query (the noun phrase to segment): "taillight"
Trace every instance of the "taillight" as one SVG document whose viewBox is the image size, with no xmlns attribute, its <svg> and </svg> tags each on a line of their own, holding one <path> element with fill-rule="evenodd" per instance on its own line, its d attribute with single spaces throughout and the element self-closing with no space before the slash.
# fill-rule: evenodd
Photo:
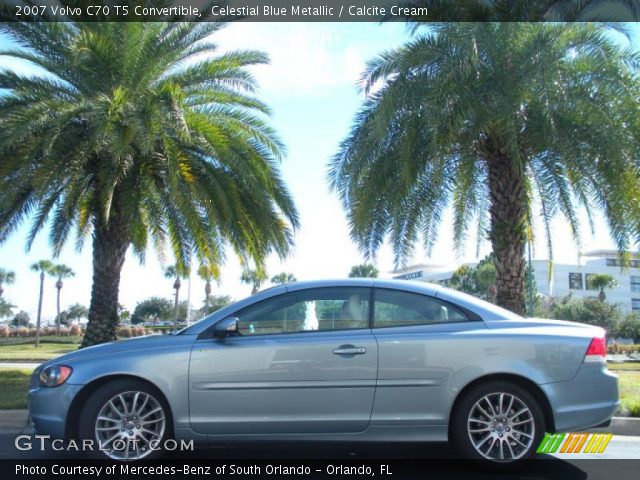
<svg viewBox="0 0 640 480">
<path fill-rule="evenodd" d="M 602 362 L 606 360 L 607 349 L 606 346 L 606 340 L 604 336 L 600 337 L 594 337 L 591 341 L 585 355 L 584 362 Z"/>
</svg>

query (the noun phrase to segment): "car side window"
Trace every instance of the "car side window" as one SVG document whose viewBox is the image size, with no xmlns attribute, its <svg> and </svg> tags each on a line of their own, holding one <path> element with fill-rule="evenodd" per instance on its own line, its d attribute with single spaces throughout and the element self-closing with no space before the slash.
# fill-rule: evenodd
<svg viewBox="0 0 640 480">
<path fill-rule="evenodd" d="M 237 314 L 239 321 L 239 334 L 244 335 L 263 335 L 301 332 L 369 328 L 369 310 L 370 288 L 357 288 L 320 288 L 288 293 L 259 303 L 246 308 Z"/>
<path fill-rule="evenodd" d="M 400 326 L 437 324 L 441 323 L 470 321 L 469 317 L 460 309 L 450 304 L 429 296 L 401 291 L 392 290 L 376 289 L 374 295 L 374 328 Z"/>
</svg>

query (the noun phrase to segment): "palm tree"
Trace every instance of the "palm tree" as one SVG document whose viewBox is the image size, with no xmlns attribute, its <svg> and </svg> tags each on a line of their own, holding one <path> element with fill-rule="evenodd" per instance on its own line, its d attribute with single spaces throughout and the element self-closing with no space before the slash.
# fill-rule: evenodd
<svg viewBox="0 0 640 480">
<path fill-rule="evenodd" d="M 71 322 L 75 320 L 79 321 L 81 319 L 87 317 L 88 313 L 88 309 L 83 305 L 77 303 L 68 307 L 65 312 L 65 316 L 67 321 Z"/>
<path fill-rule="evenodd" d="M 0 299 L 0 319 L 1 319 L 12 316 L 13 314 L 13 310 L 16 306 L 8 302 L 1 298 Z"/>
<path fill-rule="evenodd" d="M 291 273 L 286 272 L 282 272 L 272 277 L 271 278 L 271 283 L 278 285 L 280 285 L 288 283 L 293 283 L 297 281 L 297 278 Z"/>
<path fill-rule="evenodd" d="M 208 311 L 210 306 L 210 299 L 212 291 L 211 283 L 212 279 L 218 282 L 220 281 L 220 270 L 217 264 L 209 263 L 200 265 L 197 272 L 200 277 L 206 282 L 205 287 L 205 311 L 209 312 Z"/>
<path fill-rule="evenodd" d="M 15 273 L 12 271 L 7 270 L 3 268 L 0 268 L 0 297 L 2 297 L 3 291 L 4 293 L 3 285 L 9 285 L 14 283 L 15 281 Z"/>
<path fill-rule="evenodd" d="M 259 290 L 261 285 L 266 281 L 268 277 L 266 272 L 263 267 L 259 267 L 255 269 L 245 269 L 241 276 L 241 282 L 247 284 L 252 285 L 251 295 L 256 294 Z"/>
<path fill-rule="evenodd" d="M 351 278 L 377 278 L 379 273 L 378 269 L 374 265 L 365 263 L 365 264 L 356 265 L 352 267 L 348 276 Z"/>
<path fill-rule="evenodd" d="M 606 299 L 605 289 L 609 289 L 617 287 L 618 283 L 612 275 L 606 274 L 595 274 L 588 277 L 589 288 L 600 290 L 598 297 L 600 301 L 604 302 Z"/>
<path fill-rule="evenodd" d="M 52 275 L 54 266 L 53 263 L 48 260 L 41 260 L 31 265 L 30 267 L 32 271 L 39 273 L 40 281 L 39 296 L 36 327 L 36 341 L 35 346 L 39 348 L 42 309 L 44 289 L 44 281 L 46 275 Z"/>
<path fill-rule="evenodd" d="M 630 68 L 637 68 L 639 56 L 615 44 L 595 26 L 579 24 L 566 25 L 497 23 L 435 25 L 402 48 L 382 54 L 369 63 L 362 82 L 368 99 L 330 166 L 331 188 L 338 193 L 348 214 L 352 236 L 370 259 L 388 237 L 392 243 L 397 265 L 411 257 L 415 243 L 422 238 L 427 255 L 431 252 L 445 208 L 452 204 L 455 248 L 460 249 L 475 223 L 479 242 L 488 235 L 493 248 L 496 271 L 496 303 L 515 312 L 525 314 L 524 275 L 524 242 L 532 236 L 533 206 L 539 204 L 550 260 L 553 256 L 549 222 L 558 212 L 565 216 L 576 241 L 580 247 L 578 208 L 586 209 L 590 220 L 594 209 L 603 211 L 619 251 L 627 251 L 640 232 L 640 184 L 636 164 L 638 148 L 638 83 Z"/>
<path fill-rule="evenodd" d="M 490 21 L 519 22 L 564 21 L 631 22 L 638 21 L 640 17 L 640 7 L 636 0 L 612 0 L 605 2 L 598 0 L 583 0 L 577 1 L 555 0 L 523 0 L 516 2 L 512 0 L 450 0 L 446 1 L 438 0 L 404 0 L 398 4 L 407 7 L 427 7 L 426 15 L 416 14 L 410 10 L 405 10 L 410 14 L 395 16 L 395 20 L 402 18 L 415 22 L 486 22 Z"/>
<path fill-rule="evenodd" d="M 188 271 L 178 265 L 173 265 L 166 268 L 164 274 L 165 278 L 170 279 L 175 279 L 173 286 L 175 292 L 174 296 L 175 324 L 176 328 L 179 321 L 179 293 L 181 286 L 181 279 L 187 278 L 189 274 Z"/>
<path fill-rule="evenodd" d="M 75 272 L 69 267 L 63 264 L 57 264 L 52 267 L 51 274 L 57 278 L 55 286 L 57 290 L 57 303 L 56 332 L 58 336 L 60 334 L 61 316 L 60 300 L 61 294 L 61 290 L 63 286 L 63 279 L 69 278 L 75 275 Z"/>
<path fill-rule="evenodd" d="M 243 51 L 218 54 L 210 36 L 224 25 L 213 22 L 140 23 L 17 22 L 0 24 L 0 30 L 19 46 L 0 48 L 0 55 L 28 61 L 39 68 L 43 75 L 22 75 L 5 69 L 0 74 L 0 88 L 11 92 L 0 97 L 0 242 L 5 240 L 29 216 L 32 220 L 27 247 L 50 218 L 50 241 L 56 256 L 76 228 L 79 249 L 87 237 L 93 240 L 93 281 L 88 325 L 82 346 L 115 340 L 120 274 L 129 246 L 142 260 L 149 243 L 162 255 L 168 242 L 178 265 L 186 269 L 194 255 L 200 262 L 217 261 L 228 246 L 244 260 L 260 262 L 273 251 L 284 259 L 292 242 L 292 229 L 298 227 L 298 215 L 277 168 L 284 148 L 266 121 L 270 109 L 254 96 L 255 82 L 246 67 L 268 62 L 261 52 Z"/>
</svg>

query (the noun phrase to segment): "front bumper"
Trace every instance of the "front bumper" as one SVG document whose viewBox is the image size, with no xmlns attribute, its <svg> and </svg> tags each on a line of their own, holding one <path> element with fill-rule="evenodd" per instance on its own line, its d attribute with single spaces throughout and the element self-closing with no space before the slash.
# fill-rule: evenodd
<svg viewBox="0 0 640 480">
<path fill-rule="evenodd" d="M 605 363 L 583 363 L 572 381 L 557 382 L 540 385 L 549 400 L 554 417 L 556 431 L 568 431 L 586 429 L 608 422 L 620 405 L 618 389 L 618 377 L 607 369 Z"/>
<path fill-rule="evenodd" d="M 28 404 L 29 416 L 35 433 L 41 435 L 49 435 L 53 438 L 65 438 L 66 419 L 73 399 L 83 386 L 82 385 L 64 384 L 58 387 L 50 388 L 37 386 L 30 388 L 28 396 Z"/>
</svg>

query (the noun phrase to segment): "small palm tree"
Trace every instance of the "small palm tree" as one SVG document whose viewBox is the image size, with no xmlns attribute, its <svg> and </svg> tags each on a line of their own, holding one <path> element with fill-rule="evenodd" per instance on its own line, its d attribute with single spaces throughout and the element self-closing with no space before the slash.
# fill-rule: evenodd
<svg viewBox="0 0 640 480">
<path fill-rule="evenodd" d="M 165 278 L 170 279 L 175 279 L 173 284 L 173 288 L 175 291 L 174 297 L 175 297 L 174 303 L 175 315 L 175 326 L 177 327 L 179 320 L 179 293 L 181 286 L 181 280 L 187 278 L 189 274 L 187 269 L 181 267 L 177 265 L 173 265 L 166 268 L 164 274 Z"/>
<path fill-rule="evenodd" d="M 220 270 L 218 265 L 211 263 L 201 264 L 198 269 L 197 273 L 205 282 L 205 311 L 209 312 L 211 294 L 212 292 L 211 281 L 214 280 L 219 283 L 220 279 Z"/>
<path fill-rule="evenodd" d="M 504 23 L 452 23 L 430 24 L 428 31 L 416 28 L 416 37 L 401 48 L 383 53 L 369 63 L 362 79 L 367 100 L 330 166 L 331 188 L 339 194 L 351 225 L 351 234 L 367 257 L 372 259 L 387 238 L 393 246 L 396 264 L 402 264 L 412 257 L 414 246 L 422 240 L 427 256 L 431 254 L 445 210 L 452 205 L 454 246 L 459 249 L 474 229 L 479 241 L 490 238 L 496 270 L 496 303 L 519 314 L 525 315 L 525 246 L 533 231 L 534 213 L 539 213 L 547 242 L 549 259 L 553 258 L 550 223 L 557 213 L 565 217 L 579 249 L 580 245 L 579 210 L 585 210 L 591 219 L 597 209 L 604 214 L 619 251 L 628 251 L 640 234 L 640 178 L 637 163 L 640 134 L 638 127 L 640 85 L 636 75 L 640 54 L 620 46 L 594 24 Z"/>
<path fill-rule="evenodd" d="M 606 299 L 605 289 L 611 289 L 617 287 L 618 283 L 612 275 L 606 274 L 595 274 L 589 277 L 589 283 L 591 288 L 596 289 L 600 291 L 598 297 L 600 301 L 604 302 Z"/>
<path fill-rule="evenodd" d="M 379 273 L 378 269 L 374 265 L 365 263 L 365 264 L 356 265 L 352 267 L 348 277 L 352 278 L 377 278 Z"/>
<path fill-rule="evenodd" d="M 36 341 L 35 346 L 39 348 L 40 338 L 41 318 L 43 301 L 44 287 L 44 282 L 46 275 L 52 275 L 54 266 L 52 262 L 48 260 L 41 260 L 31 265 L 30 269 L 33 271 L 39 273 L 40 281 L 39 296 L 36 327 Z"/>
<path fill-rule="evenodd" d="M 61 290 L 63 286 L 63 279 L 69 278 L 75 275 L 75 272 L 69 267 L 63 264 L 58 264 L 53 266 L 51 273 L 57 280 L 55 286 L 57 290 L 57 301 L 56 332 L 58 336 L 60 334 L 61 318 L 61 310 L 60 306 Z"/>
<path fill-rule="evenodd" d="M 297 278 L 291 273 L 285 272 L 281 272 L 271 278 L 271 283 L 278 285 L 280 285 L 288 283 L 293 283 L 297 281 Z"/>
<path fill-rule="evenodd" d="M 0 268 L 0 297 L 2 297 L 3 291 L 4 293 L 3 285 L 9 285 L 14 283 L 15 281 L 15 273 L 12 271 L 7 270 L 3 268 Z"/>
<path fill-rule="evenodd" d="M 255 270 L 249 269 L 245 269 L 241 276 L 241 282 L 247 284 L 252 285 L 251 295 L 256 294 L 259 290 L 261 285 L 266 281 L 268 277 L 266 272 L 263 268 L 259 267 Z"/>
</svg>

